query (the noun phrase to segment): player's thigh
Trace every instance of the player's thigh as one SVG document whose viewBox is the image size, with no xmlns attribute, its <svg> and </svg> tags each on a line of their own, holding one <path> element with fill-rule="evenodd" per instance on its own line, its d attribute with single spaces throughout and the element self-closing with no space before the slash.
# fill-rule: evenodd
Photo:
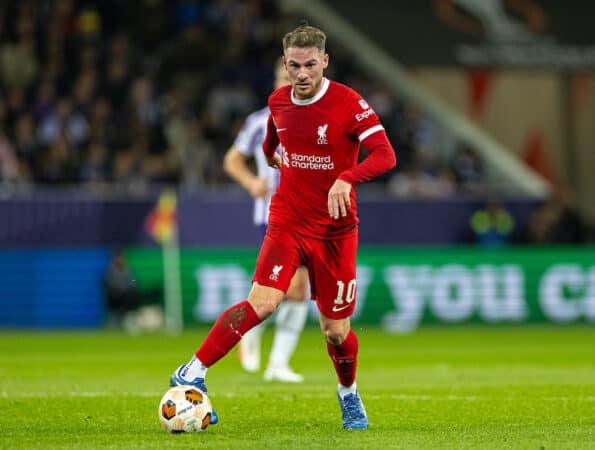
<svg viewBox="0 0 595 450">
<path fill-rule="evenodd" d="M 356 293 L 356 270 L 357 234 L 353 233 L 345 238 L 318 242 L 310 257 L 309 272 L 312 295 L 316 301 L 319 311 L 327 318 L 337 320 L 346 318 L 352 315 L 355 307 Z"/>
<path fill-rule="evenodd" d="M 292 234 L 282 230 L 274 229 L 269 227 L 264 238 L 257 260 L 254 275 L 252 281 L 261 286 L 265 286 L 286 293 L 290 285 L 293 276 L 300 264 L 300 257 L 299 246 Z"/>
<path fill-rule="evenodd" d="M 291 281 L 288 289 L 286 295 L 286 299 L 294 301 L 305 301 L 308 281 L 308 273 L 306 267 L 299 267 L 296 271 Z"/>
<path fill-rule="evenodd" d="M 261 285 L 257 282 L 254 282 L 248 296 L 248 300 L 258 316 L 262 319 L 264 319 L 273 313 L 284 298 L 284 292 L 278 289 L 267 286 Z"/>
</svg>

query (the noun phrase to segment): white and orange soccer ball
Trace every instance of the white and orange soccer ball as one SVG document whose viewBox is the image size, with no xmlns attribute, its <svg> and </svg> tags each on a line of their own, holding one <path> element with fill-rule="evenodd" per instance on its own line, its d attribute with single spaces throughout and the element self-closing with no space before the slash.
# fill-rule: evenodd
<svg viewBox="0 0 595 450">
<path fill-rule="evenodd" d="M 165 393 L 160 402 L 158 412 L 160 422 L 165 430 L 171 433 L 196 432 L 205 430 L 210 423 L 212 412 L 212 406 L 209 398 L 203 391 L 193 386 L 177 386 L 171 388 Z"/>
</svg>

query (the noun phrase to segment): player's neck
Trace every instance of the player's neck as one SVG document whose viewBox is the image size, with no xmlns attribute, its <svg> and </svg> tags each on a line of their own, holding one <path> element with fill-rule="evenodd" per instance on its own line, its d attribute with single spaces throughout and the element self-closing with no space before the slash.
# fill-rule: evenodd
<svg viewBox="0 0 595 450">
<path fill-rule="evenodd" d="M 324 76 L 321 82 L 320 87 L 317 93 L 311 97 L 306 99 L 299 99 L 295 97 L 294 89 L 291 89 L 291 101 L 296 105 L 302 106 L 307 105 L 314 103 L 322 98 L 325 94 L 331 82 Z"/>
</svg>

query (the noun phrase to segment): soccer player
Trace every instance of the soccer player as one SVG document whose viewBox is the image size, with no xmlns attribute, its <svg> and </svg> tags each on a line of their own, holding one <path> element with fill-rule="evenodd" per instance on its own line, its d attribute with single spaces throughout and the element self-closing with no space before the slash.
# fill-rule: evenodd
<svg viewBox="0 0 595 450">
<path fill-rule="evenodd" d="M 283 37 L 283 59 L 291 84 L 273 92 L 269 98 L 270 115 L 263 149 L 269 165 L 281 170 L 280 184 L 271 202 L 268 228 L 258 257 L 251 290 L 247 299 L 229 308 L 220 316 L 191 360 L 177 369 L 171 377 L 170 385 L 191 384 L 205 390 L 205 378 L 208 368 L 228 353 L 247 331 L 272 314 L 281 302 L 295 272 L 301 264 L 308 268 L 312 298 L 317 303 L 321 330 L 325 338 L 328 352 L 338 377 L 338 396 L 344 429 L 367 429 L 368 418 L 355 381 L 359 341 L 350 326 L 350 317 L 354 310 L 356 295 L 356 257 L 358 240 L 355 184 L 369 180 L 391 169 L 396 163 L 394 151 L 376 114 L 359 94 L 347 87 L 323 77 L 329 61 L 325 48 L 326 36 L 322 30 L 303 24 Z M 359 145 L 364 145 L 370 154 L 358 165 Z M 275 152 L 280 142 L 282 146 L 282 156 Z M 213 412 L 213 424 L 219 420 Z"/>
<path fill-rule="evenodd" d="M 254 223 L 266 233 L 270 201 L 278 183 L 278 171 L 268 166 L 262 147 L 266 133 L 269 108 L 265 107 L 249 115 L 234 142 L 227 152 L 224 159 L 224 168 L 227 174 L 242 186 L 254 199 Z M 275 321 L 276 328 L 268 364 L 264 374 L 265 381 L 274 380 L 284 382 L 303 382 L 303 375 L 294 372 L 289 365 L 289 361 L 295 349 L 306 320 L 307 306 L 305 301 L 307 285 L 307 271 L 302 267 L 296 271 L 285 297 L 278 309 Z M 241 338 L 239 353 L 242 366 L 247 372 L 257 372 L 260 368 L 260 358 L 261 338 L 266 320 L 250 330 Z M 281 57 L 275 65 L 275 75 L 274 86 L 276 90 L 290 83 Z M 250 169 L 247 163 L 250 158 L 255 158 L 257 175 Z"/>
</svg>

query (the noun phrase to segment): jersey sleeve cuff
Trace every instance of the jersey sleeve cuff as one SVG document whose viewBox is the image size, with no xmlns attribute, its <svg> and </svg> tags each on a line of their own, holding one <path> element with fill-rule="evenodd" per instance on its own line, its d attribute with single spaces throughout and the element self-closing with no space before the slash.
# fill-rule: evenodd
<svg viewBox="0 0 595 450">
<path fill-rule="evenodd" d="M 346 182 L 350 184 L 355 184 L 355 178 L 351 171 L 345 171 L 338 176 L 338 180 L 339 179 Z"/>
</svg>

